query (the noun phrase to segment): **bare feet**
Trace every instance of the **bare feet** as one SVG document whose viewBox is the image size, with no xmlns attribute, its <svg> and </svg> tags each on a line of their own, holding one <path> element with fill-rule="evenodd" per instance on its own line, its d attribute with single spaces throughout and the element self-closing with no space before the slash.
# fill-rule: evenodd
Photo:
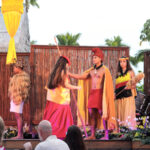
<svg viewBox="0 0 150 150">
<path fill-rule="evenodd" d="M 118 138 L 122 139 L 125 138 L 125 135 L 123 134 Z"/>
<path fill-rule="evenodd" d="M 109 137 L 107 136 L 103 136 L 105 137 L 100 138 L 100 140 L 109 140 Z"/>
<path fill-rule="evenodd" d="M 17 136 L 15 137 L 10 138 L 13 140 L 22 139 L 23 139 L 23 136 Z"/>
<path fill-rule="evenodd" d="M 95 140 L 96 139 L 95 136 L 91 136 L 84 138 L 84 140 Z"/>
<path fill-rule="evenodd" d="M 105 130 L 104 138 L 103 136 L 100 140 L 109 140 L 109 134 L 108 130 Z"/>
</svg>

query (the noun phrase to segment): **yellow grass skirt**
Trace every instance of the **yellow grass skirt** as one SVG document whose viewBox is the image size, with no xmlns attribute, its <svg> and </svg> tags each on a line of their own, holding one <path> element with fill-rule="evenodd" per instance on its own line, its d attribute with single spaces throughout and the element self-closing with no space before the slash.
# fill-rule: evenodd
<svg viewBox="0 0 150 150">
<path fill-rule="evenodd" d="M 117 123 L 118 127 L 121 126 L 125 126 L 133 130 L 137 129 L 136 128 L 136 111 L 135 100 L 133 96 L 131 96 L 131 97 L 119 99 L 115 100 L 116 114 Z"/>
</svg>

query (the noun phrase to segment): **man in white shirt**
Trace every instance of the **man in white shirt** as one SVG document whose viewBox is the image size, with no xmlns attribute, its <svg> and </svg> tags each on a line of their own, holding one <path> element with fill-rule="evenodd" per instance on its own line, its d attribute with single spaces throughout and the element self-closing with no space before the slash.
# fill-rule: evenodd
<svg viewBox="0 0 150 150">
<path fill-rule="evenodd" d="M 52 129 L 51 124 L 50 122 L 46 120 L 43 120 L 39 123 L 38 128 L 38 133 L 39 137 L 42 142 L 39 143 L 35 148 L 35 150 L 69 150 L 69 148 L 67 144 L 63 141 L 59 139 L 56 139 L 58 138 L 54 135 L 52 135 Z M 30 142 L 28 142 L 24 144 L 24 146 L 25 150 L 32 150 L 32 146 Z"/>
</svg>

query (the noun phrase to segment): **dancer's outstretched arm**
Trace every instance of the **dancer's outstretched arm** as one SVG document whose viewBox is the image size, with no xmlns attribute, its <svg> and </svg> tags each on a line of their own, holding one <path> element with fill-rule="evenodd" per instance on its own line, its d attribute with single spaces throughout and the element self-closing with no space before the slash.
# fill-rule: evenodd
<svg viewBox="0 0 150 150">
<path fill-rule="evenodd" d="M 64 82 L 66 88 L 71 89 L 75 89 L 80 90 L 82 88 L 79 86 L 77 86 L 70 84 L 68 76 L 65 80 L 65 84 Z"/>
<path fill-rule="evenodd" d="M 80 90 L 82 88 L 80 86 L 76 86 L 68 83 L 67 81 L 65 84 L 65 86 L 66 88 L 71 89 L 75 89 Z"/>
<path fill-rule="evenodd" d="M 68 72 L 68 75 L 73 78 L 78 79 L 83 79 L 81 80 L 87 79 L 90 74 L 88 73 L 79 74 L 75 74 Z"/>
</svg>

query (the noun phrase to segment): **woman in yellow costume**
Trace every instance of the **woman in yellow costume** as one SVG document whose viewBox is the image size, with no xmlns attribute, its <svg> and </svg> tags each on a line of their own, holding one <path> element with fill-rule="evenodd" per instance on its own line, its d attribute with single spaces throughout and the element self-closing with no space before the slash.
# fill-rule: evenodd
<svg viewBox="0 0 150 150">
<path fill-rule="evenodd" d="M 134 84 L 129 88 L 126 86 L 129 81 L 135 77 L 135 75 L 130 65 L 128 57 L 123 56 L 123 57 L 120 58 L 118 64 L 118 68 L 116 76 L 116 87 L 115 91 L 116 97 L 115 103 L 116 111 L 116 115 L 118 124 L 118 128 L 120 126 L 125 126 L 131 129 L 136 129 L 136 114 L 135 97 L 135 84 Z"/>
<path fill-rule="evenodd" d="M 47 87 L 47 100 L 46 107 L 44 113 L 43 120 L 48 120 L 51 122 L 52 126 L 52 134 L 57 136 L 58 138 L 63 139 L 64 139 L 69 126 L 73 125 L 72 112 L 71 114 L 70 103 L 70 89 L 80 89 L 80 87 L 72 85 L 69 83 L 69 79 L 67 74 L 68 70 L 68 65 L 70 65 L 70 61 L 67 57 L 63 56 L 60 56 L 51 74 L 50 75 Z"/>
</svg>

